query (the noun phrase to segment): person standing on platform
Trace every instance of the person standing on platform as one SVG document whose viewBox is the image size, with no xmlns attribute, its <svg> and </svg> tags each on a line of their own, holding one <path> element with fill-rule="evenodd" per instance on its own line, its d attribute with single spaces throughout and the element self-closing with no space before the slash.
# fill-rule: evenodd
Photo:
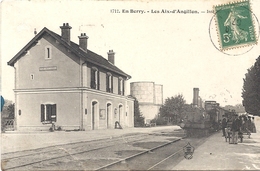
<svg viewBox="0 0 260 171">
<path fill-rule="evenodd" d="M 239 125 L 239 131 L 240 133 L 242 129 L 243 121 L 242 116 L 240 116 L 238 117 Z"/>
<path fill-rule="evenodd" d="M 251 134 L 251 133 L 249 129 L 249 125 L 251 124 L 250 121 L 249 121 L 247 116 L 243 119 L 245 119 L 244 122 L 243 128 L 244 132 L 246 132 L 248 136 L 249 139 Z"/>
<path fill-rule="evenodd" d="M 256 127 L 254 122 L 254 118 L 253 116 L 251 121 L 252 127 L 252 133 L 256 133 Z"/>
<path fill-rule="evenodd" d="M 252 125 L 251 116 L 248 116 L 248 128 L 251 133 L 253 132 L 252 127 Z"/>
<path fill-rule="evenodd" d="M 227 128 L 227 119 L 224 114 L 223 116 L 222 114 L 223 119 L 222 120 L 222 128 L 223 136 L 226 136 L 225 128 Z"/>
<path fill-rule="evenodd" d="M 238 116 L 236 113 L 234 116 L 234 119 L 231 126 L 232 136 L 232 140 L 231 144 L 237 144 L 238 136 L 239 127 L 240 121 L 238 120 Z"/>
</svg>

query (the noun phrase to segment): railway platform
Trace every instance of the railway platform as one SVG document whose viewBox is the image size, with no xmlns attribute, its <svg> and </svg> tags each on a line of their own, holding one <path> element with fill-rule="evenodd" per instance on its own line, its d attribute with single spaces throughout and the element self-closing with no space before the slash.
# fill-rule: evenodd
<svg viewBox="0 0 260 171">
<path fill-rule="evenodd" d="M 244 134 L 244 139 L 241 144 L 239 140 L 237 144 L 229 144 L 222 135 L 222 132 L 219 132 L 208 137 L 205 142 L 194 151 L 193 158 L 189 160 L 184 159 L 172 168 L 168 168 L 171 170 L 260 170 L 260 117 L 255 117 L 255 123 L 257 132 L 251 134 L 250 138 Z"/>
</svg>

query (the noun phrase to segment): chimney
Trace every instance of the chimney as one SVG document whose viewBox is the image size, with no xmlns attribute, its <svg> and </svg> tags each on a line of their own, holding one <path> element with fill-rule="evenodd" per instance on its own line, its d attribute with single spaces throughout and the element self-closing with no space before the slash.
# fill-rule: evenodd
<svg viewBox="0 0 260 171">
<path fill-rule="evenodd" d="M 108 56 L 108 61 L 112 63 L 113 64 L 115 64 L 115 59 L 114 58 L 115 52 L 114 54 L 113 50 L 109 50 L 108 54 L 107 52 Z"/>
<path fill-rule="evenodd" d="M 60 26 L 61 30 L 61 35 L 62 39 L 68 43 L 69 45 L 70 43 L 70 29 L 73 27 L 70 27 L 68 23 L 63 23 L 63 26 Z"/>
<path fill-rule="evenodd" d="M 193 88 L 193 106 L 198 107 L 199 103 L 198 105 L 199 95 L 199 88 Z"/>
<path fill-rule="evenodd" d="M 81 33 L 81 36 L 78 36 L 79 40 L 79 47 L 83 49 L 83 50 L 87 52 L 87 41 L 89 37 L 85 35 L 87 34 L 85 33 Z"/>
<path fill-rule="evenodd" d="M 34 31 L 35 37 L 37 34 L 36 27 L 35 29 L 34 27 Z"/>
</svg>

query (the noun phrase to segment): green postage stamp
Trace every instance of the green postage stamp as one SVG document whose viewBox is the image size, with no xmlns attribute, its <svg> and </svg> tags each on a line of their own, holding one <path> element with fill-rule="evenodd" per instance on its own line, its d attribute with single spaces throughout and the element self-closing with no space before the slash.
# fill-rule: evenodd
<svg viewBox="0 0 260 171">
<path fill-rule="evenodd" d="M 257 43 L 256 35 L 255 32 L 254 21 L 252 17 L 253 16 L 250 8 L 250 4 L 249 1 L 240 1 L 242 2 L 237 2 L 226 4 L 215 6 L 214 7 L 216 23 L 216 25 L 218 33 L 220 48 L 222 51 L 235 48 L 240 48 L 246 46 L 252 45 Z"/>
</svg>

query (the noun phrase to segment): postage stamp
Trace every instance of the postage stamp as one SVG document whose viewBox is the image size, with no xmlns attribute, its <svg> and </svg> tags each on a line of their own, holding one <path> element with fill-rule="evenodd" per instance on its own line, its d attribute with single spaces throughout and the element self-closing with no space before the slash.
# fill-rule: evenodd
<svg viewBox="0 0 260 171">
<path fill-rule="evenodd" d="M 216 25 L 218 34 L 220 49 L 222 51 L 228 50 L 230 49 L 239 48 L 252 45 L 257 44 L 257 40 L 255 30 L 254 21 L 252 17 L 252 12 L 250 8 L 250 2 L 248 1 L 239 1 L 241 2 L 236 2 L 214 6 L 215 16 Z"/>
</svg>

